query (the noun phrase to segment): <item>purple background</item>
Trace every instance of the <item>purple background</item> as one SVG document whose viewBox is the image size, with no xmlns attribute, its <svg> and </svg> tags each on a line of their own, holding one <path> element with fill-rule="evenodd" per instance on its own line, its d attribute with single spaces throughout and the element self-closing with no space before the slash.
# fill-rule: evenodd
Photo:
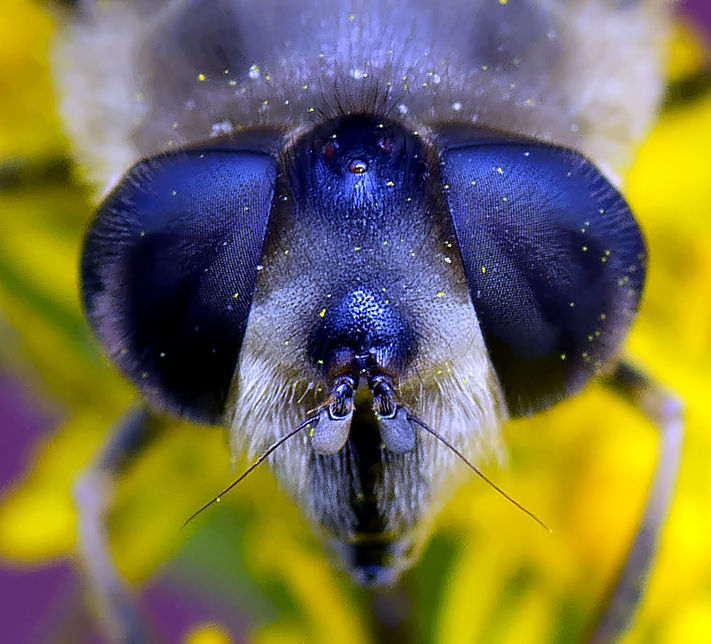
<svg viewBox="0 0 711 644">
<path fill-rule="evenodd" d="M 67 642 L 78 642 L 77 637 L 81 637 L 82 644 L 94 644 L 102 641 L 99 637 L 79 635 L 85 625 L 86 616 L 83 612 L 77 580 L 70 563 L 52 562 L 48 567 L 30 572 L 23 568 L 14 569 L 4 564 L 0 571 L 0 640 L 17 644 L 32 644 L 55 641 L 67 627 L 78 628 L 78 633 L 64 632 Z M 27 384 L 8 374 L 0 372 L 0 417 L 4 428 L 14 428 L 12 432 L 0 431 L 0 490 L 19 480 L 32 463 L 34 445 L 47 433 L 53 431 L 60 417 L 60 412 L 37 400 Z M 156 619 L 158 628 L 172 641 L 179 641 L 188 627 L 211 615 L 193 598 L 185 597 L 165 583 L 148 589 L 146 595 L 150 612 Z M 694 21 L 711 38 L 711 2 L 707 0 L 687 0 L 682 6 L 682 11 Z"/>
<path fill-rule="evenodd" d="M 707 40 L 711 39 L 711 2 L 708 0 L 685 0 L 682 5 L 682 12 L 698 23 L 698 27 L 706 33 Z"/>
</svg>

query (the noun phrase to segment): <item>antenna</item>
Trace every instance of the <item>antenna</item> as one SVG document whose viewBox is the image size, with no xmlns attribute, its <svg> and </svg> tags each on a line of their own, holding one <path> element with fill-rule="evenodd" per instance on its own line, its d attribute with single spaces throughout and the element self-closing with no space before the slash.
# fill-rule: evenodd
<svg viewBox="0 0 711 644">
<path fill-rule="evenodd" d="M 190 516 L 183 524 L 184 527 L 205 510 L 214 504 L 219 503 L 222 497 L 242 481 L 265 460 L 272 453 L 281 445 L 310 425 L 310 424 L 318 421 L 318 415 L 304 420 L 298 427 L 276 441 L 239 477 L 220 493 Z"/>
<path fill-rule="evenodd" d="M 500 488 L 487 477 L 476 467 L 456 448 L 435 430 L 419 419 L 408 412 L 407 419 L 411 422 L 415 423 L 424 429 L 436 438 L 446 446 L 457 456 L 478 476 L 506 499 L 526 514 L 551 534 L 552 530 L 532 512 L 519 503 Z"/>
</svg>

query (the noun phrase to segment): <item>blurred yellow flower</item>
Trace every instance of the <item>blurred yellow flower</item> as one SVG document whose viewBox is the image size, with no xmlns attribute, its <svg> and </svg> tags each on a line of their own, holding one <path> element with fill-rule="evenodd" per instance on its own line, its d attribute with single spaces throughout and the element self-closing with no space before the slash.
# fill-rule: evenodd
<svg viewBox="0 0 711 644">
<path fill-rule="evenodd" d="M 200 625 L 191 630 L 187 635 L 185 639 L 185 644 L 230 644 L 230 638 L 224 631 L 212 624 Z"/>
</svg>

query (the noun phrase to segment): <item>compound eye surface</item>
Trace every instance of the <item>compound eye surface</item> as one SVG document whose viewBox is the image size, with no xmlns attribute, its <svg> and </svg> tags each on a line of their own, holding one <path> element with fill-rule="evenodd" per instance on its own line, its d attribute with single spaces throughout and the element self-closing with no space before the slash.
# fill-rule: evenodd
<svg viewBox="0 0 711 644">
<path fill-rule="evenodd" d="M 82 256 L 82 297 L 88 320 L 105 349 L 124 374 L 137 386 L 153 406 L 202 422 L 219 422 L 243 340 L 271 207 L 276 175 L 276 163 L 265 153 L 225 148 L 190 150 L 166 154 L 139 162 L 125 176 L 100 207 L 88 230 Z"/>
<path fill-rule="evenodd" d="M 646 249 L 639 227 L 622 196 L 589 160 L 573 150 L 534 142 L 493 142 L 489 140 L 453 145 L 441 155 L 441 180 L 457 237 L 470 292 L 489 353 L 500 380 L 511 415 L 523 415 L 544 409 L 579 390 L 591 377 L 603 371 L 619 349 L 637 309 L 645 277 Z"/>
</svg>

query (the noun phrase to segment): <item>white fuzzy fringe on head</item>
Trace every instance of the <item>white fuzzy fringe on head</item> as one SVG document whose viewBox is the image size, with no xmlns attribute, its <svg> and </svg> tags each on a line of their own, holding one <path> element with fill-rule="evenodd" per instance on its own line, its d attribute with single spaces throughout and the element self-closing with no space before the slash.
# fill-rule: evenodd
<svg viewBox="0 0 711 644">
<path fill-rule="evenodd" d="M 153 16 L 126 3 L 98 3 L 86 24 L 71 26 L 56 54 L 57 68 L 63 89 L 63 112 L 79 158 L 102 192 L 133 163 L 145 155 L 230 134 L 255 125 L 296 128 L 319 120 L 332 111 L 363 111 L 375 101 L 405 125 L 415 130 L 446 122 L 473 123 L 577 147 L 612 172 L 628 163 L 632 147 L 648 128 L 661 93 L 661 50 L 667 34 L 667 3 L 655 0 L 621 4 L 615 11 L 606 0 L 519 0 L 503 3 L 492 0 L 460 0 L 447 3 L 402 0 L 350 2 L 327 0 L 299 3 L 270 0 L 184 0 L 168 3 Z"/>
</svg>

